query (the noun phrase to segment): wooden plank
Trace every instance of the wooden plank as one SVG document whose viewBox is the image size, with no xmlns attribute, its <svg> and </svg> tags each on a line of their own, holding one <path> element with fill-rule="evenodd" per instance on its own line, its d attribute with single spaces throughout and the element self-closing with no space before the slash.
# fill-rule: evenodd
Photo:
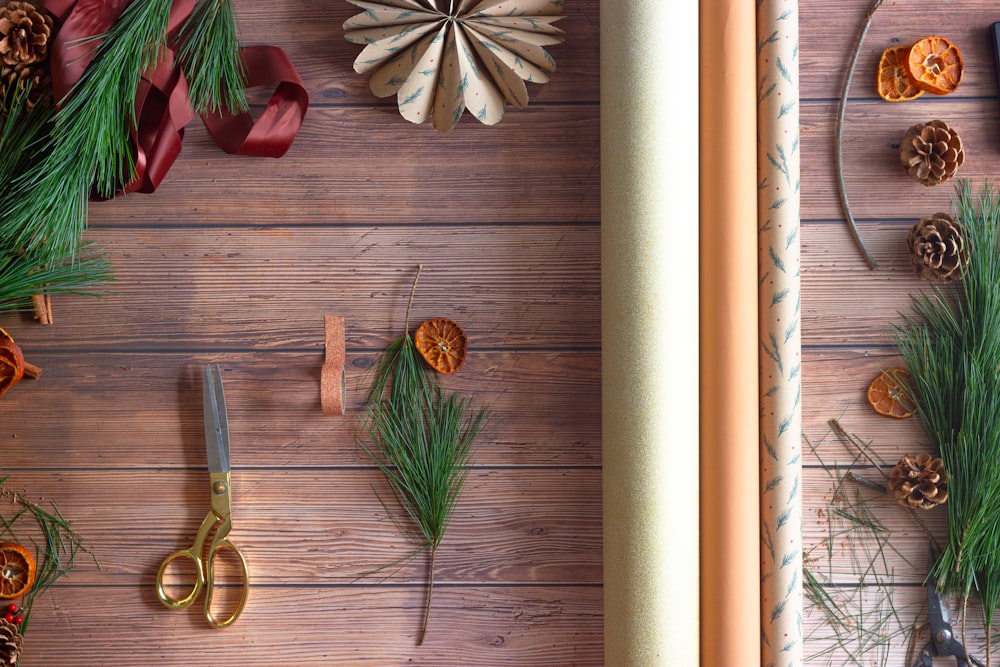
<svg viewBox="0 0 1000 667">
<path fill-rule="evenodd" d="M 399 115 L 394 109 L 360 107 L 311 109 L 293 146 L 280 160 L 226 155 L 216 148 L 203 127 L 192 124 L 184 138 L 184 149 L 158 190 L 151 194 L 136 194 L 89 206 L 92 225 L 258 225 L 360 223 L 376 225 L 419 222 L 593 222 L 599 220 L 599 110 L 596 104 L 565 106 L 531 106 L 491 128 L 464 122 L 445 135 L 402 122 L 386 122 L 385 114 Z"/>
<path fill-rule="evenodd" d="M 346 2 L 311 2 L 307 0 L 292 0 L 283 4 L 280 20 L 275 16 L 272 4 L 257 2 L 240 2 L 236 8 L 244 44 L 267 44 L 283 47 L 296 66 L 310 94 L 311 105 L 369 105 L 378 103 L 392 108 L 375 112 L 386 125 L 410 126 L 395 110 L 395 98 L 381 100 L 373 96 L 368 87 L 368 76 L 354 73 L 353 62 L 364 46 L 349 43 L 344 39 L 343 22 L 362 10 Z M 561 19 L 556 25 L 566 33 L 565 43 L 545 47 L 556 62 L 556 70 L 549 82 L 543 85 L 529 83 L 530 104 L 597 102 L 599 97 L 599 51 L 595 47 L 599 40 L 599 2 L 579 1 L 566 3 Z M 480 125 L 468 113 L 460 124 Z M 508 106 L 508 121 L 521 112 Z M 436 131 L 428 126 L 417 129 L 436 135 Z"/>
<path fill-rule="evenodd" d="M 550 667 L 556 665 L 598 667 L 603 664 L 602 632 L 600 587 L 492 586 L 442 587 L 436 591 L 428 635 L 422 647 L 415 644 L 424 601 L 420 587 L 354 585 L 329 587 L 311 585 L 258 588 L 239 621 L 225 631 L 208 628 L 197 609 L 173 612 L 161 607 L 150 587 L 64 586 L 51 591 L 32 619 L 21 667 L 47 667 L 93 661 L 108 667 L 159 666 L 203 664 L 219 667 L 352 665 L 376 667 L 395 665 L 461 665 L 469 667 Z"/>
<path fill-rule="evenodd" d="M 28 355 L 44 371 L 40 380 L 24 380 L 0 401 L 0 440 L 3 444 L 5 469 L 29 468 L 44 464 L 62 469 L 98 466 L 105 468 L 146 468 L 201 467 L 204 458 L 201 371 L 208 361 L 222 362 L 234 455 L 245 467 L 323 467 L 367 465 L 367 460 L 355 444 L 364 393 L 369 385 L 374 354 L 348 354 L 348 416 L 323 416 L 319 404 L 319 373 L 322 351 L 312 353 L 267 352 L 243 354 L 63 354 L 52 352 Z M 534 353 L 474 353 L 460 372 L 441 380 L 444 387 L 460 392 L 490 411 L 474 460 L 479 465 L 532 466 L 598 466 L 600 462 L 600 412 L 591 408 L 600 398 L 600 359 L 598 353 L 538 352 Z M 314 334 L 322 336 L 320 321 Z"/>
<path fill-rule="evenodd" d="M 915 418 L 896 419 L 879 415 L 872 410 L 866 399 L 867 388 L 872 379 L 885 368 L 903 366 L 902 360 L 891 350 L 878 350 L 857 347 L 830 349 L 808 349 L 804 351 L 803 375 L 803 394 L 810 399 L 803 401 L 804 444 L 806 460 L 811 463 L 821 462 L 829 466 L 849 464 L 857 459 L 857 452 L 843 446 L 831 431 L 828 422 L 836 418 L 847 432 L 870 444 L 870 448 L 888 465 L 894 465 L 901 455 L 931 450 L 931 446 Z"/>
<path fill-rule="evenodd" d="M 878 99 L 874 82 L 878 60 L 884 48 L 898 44 L 908 45 L 933 33 L 945 36 L 958 46 L 963 54 L 965 69 L 961 87 L 945 99 L 993 96 L 997 94 L 988 27 L 998 17 L 985 10 L 989 5 L 980 0 L 950 0 L 946 3 L 905 4 L 884 4 L 876 11 L 862 50 L 851 87 L 851 99 Z M 801 99 L 824 99 L 839 98 L 857 36 L 866 14 L 874 4 L 872 0 L 810 0 L 799 5 Z M 933 108 L 939 97 L 925 95 L 918 100 L 906 103 L 905 107 Z M 902 105 L 885 103 L 892 113 L 904 113 Z"/>
<path fill-rule="evenodd" d="M 413 553 L 415 545 L 384 512 L 393 501 L 376 469 L 256 468 L 237 451 L 233 452 L 233 541 L 239 544 L 250 564 L 253 588 L 363 583 L 370 585 L 385 579 L 397 583 L 422 583 L 426 572 L 425 558 L 415 558 L 397 568 L 391 565 Z M 443 584 L 552 584 L 595 585 L 601 582 L 601 470 L 476 469 L 471 471 L 438 554 L 435 579 Z M 151 588 L 160 562 L 171 552 L 189 546 L 209 506 L 208 478 L 203 462 L 191 461 L 202 469 L 160 470 L 155 456 L 150 456 L 141 470 L 14 471 L 11 488 L 46 489 L 46 498 L 53 500 L 93 552 L 100 566 L 81 560 L 71 579 L 74 584 Z M 361 574 L 388 566 L 382 575 L 362 579 Z M 27 542 L 21 523 L 17 533 L 18 541 Z M 372 487 L 380 492 L 387 505 L 380 501 Z"/>
<path fill-rule="evenodd" d="M 891 326 L 902 323 L 904 314 L 910 312 L 913 297 L 934 289 L 933 284 L 916 277 L 910 264 L 906 238 L 915 220 L 867 224 L 863 230 L 866 243 L 879 263 L 879 269 L 872 271 L 860 260 L 844 223 L 805 224 L 802 236 L 803 269 L 803 343 L 807 346 L 869 346 L 881 348 L 895 346 Z"/>
<path fill-rule="evenodd" d="M 926 576 L 927 549 L 931 536 L 940 541 L 946 536 L 947 508 L 913 512 L 899 505 L 891 495 L 872 490 L 867 484 L 844 478 L 848 471 L 864 480 L 884 485 L 886 479 L 878 470 L 862 467 L 817 467 L 811 462 L 803 471 L 803 542 L 805 567 L 826 585 L 851 585 L 860 582 L 874 583 L 876 574 L 890 585 L 920 585 Z"/>
<path fill-rule="evenodd" d="M 849 104 L 845 123 L 843 148 L 845 181 L 854 216 L 860 221 L 863 233 L 877 220 L 908 220 L 914 222 L 920 217 L 939 211 L 950 211 L 950 198 L 954 191 L 954 181 L 928 187 L 916 182 L 907 175 L 898 158 L 898 146 L 907 129 L 914 124 L 940 118 L 959 131 L 965 149 L 965 161 L 957 176 L 968 178 L 977 186 L 986 178 L 994 175 L 1000 141 L 1000 109 L 995 98 L 983 97 L 974 99 L 943 98 L 930 105 L 917 104 L 920 100 L 900 105 L 879 101 L 860 101 Z M 802 152 L 812 157 L 802 163 L 802 203 L 804 219 L 842 220 L 834 167 L 834 147 L 836 102 L 803 102 L 801 106 Z M 845 258 L 854 259 L 847 252 L 845 247 Z"/>
<path fill-rule="evenodd" d="M 599 346 L 599 227 L 549 225 L 502 227 L 423 227 L 417 230 L 392 227 L 215 229 L 209 228 L 104 229 L 91 236 L 105 244 L 117 276 L 105 299 L 57 297 L 53 306 L 61 326 L 47 328 L 33 326 L 28 318 L 8 326 L 16 339 L 30 329 L 31 347 L 63 349 L 68 339 L 83 349 L 148 350 L 152 348 L 208 350 L 306 348 L 321 349 L 323 313 L 345 316 L 348 351 L 381 349 L 402 333 L 408 297 L 418 262 L 424 266 L 411 315 L 412 328 L 428 317 L 448 316 L 460 321 L 467 330 L 473 349 L 582 347 L 593 350 Z"/>
</svg>

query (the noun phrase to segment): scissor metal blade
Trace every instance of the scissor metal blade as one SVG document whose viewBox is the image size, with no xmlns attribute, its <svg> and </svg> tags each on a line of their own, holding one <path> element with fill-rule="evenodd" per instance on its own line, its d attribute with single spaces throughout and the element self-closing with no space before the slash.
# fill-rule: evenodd
<svg viewBox="0 0 1000 667">
<path fill-rule="evenodd" d="M 207 460 L 209 473 L 221 473 L 230 471 L 229 434 L 226 406 L 221 376 L 221 370 L 217 364 L 210 364 L 205 367 L 203 383 L 203 393 Z"/>
</svg>

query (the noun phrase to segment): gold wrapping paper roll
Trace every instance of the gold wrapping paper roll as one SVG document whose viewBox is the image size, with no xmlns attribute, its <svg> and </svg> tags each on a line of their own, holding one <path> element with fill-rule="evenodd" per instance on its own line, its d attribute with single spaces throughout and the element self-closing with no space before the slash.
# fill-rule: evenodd
<svg viewBox="0 0 1000 667">
<path fill-rule="evenodd" d="M 698 136 L 697 3 L 674 0 L 631 0 L 601 3 L 602 325 L 605 664 L 617 667 L 662 666 L 695 667 L 699 665 L 699 573 L 698 292 Z M 750 561 L 756 566 L 756 545 Z"/>
</svg>

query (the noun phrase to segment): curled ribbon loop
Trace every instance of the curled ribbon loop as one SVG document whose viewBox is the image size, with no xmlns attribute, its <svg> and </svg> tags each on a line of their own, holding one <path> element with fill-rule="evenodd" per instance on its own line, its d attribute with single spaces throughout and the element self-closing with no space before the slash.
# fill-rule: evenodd
<svg viewBox="0 0 1000 667">
<path fill-rule="evenodd" d="M 195 0 L 173 0 L 168 29 L 168 46 L 162 59 L 152 71 L 143 73 L 135 97 L 137 126 L 128 129 L 134 147 L 135 169 L 132 179 L 120 192 L 153 192 L 163 180 L 181 151 L 185 127 L 195 115 L 188 93 L 188 85 L 176 57 L 178 31 L 193 10 Z M 241 64 L 247 78 L 246 87 L 274 85 L 275 89 L 262 114 L 255 121 L 248 112 L 225 112 L 200 114 L 206 127 L 218 146 L 227 153 L 263 157 L 280 157 L 290 148 L 303 121 L 308 105 L 308 94 L 293 64 L 282 49 L 272 46 L 253 46 L 240 48 Z M 70 94 L 96 53 L 97 42 L 92 39 L 108 32 L 128 4 L 128 0 L 39 0 L 40 4 L 62 24 L 51 47 L 53 93 L 58 104 Z"/>
</svg>

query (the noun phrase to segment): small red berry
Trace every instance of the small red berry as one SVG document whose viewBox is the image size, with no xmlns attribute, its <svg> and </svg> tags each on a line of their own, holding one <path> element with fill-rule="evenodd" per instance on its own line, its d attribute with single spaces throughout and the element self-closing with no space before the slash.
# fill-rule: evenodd
<svg viewBox="0 0 1000 667">
<path fill-rule="evenodd" d="M 13 603 L 12 603 L 8 605 L 8 611 L 12 612 L 16 612 L 17 610 L 17 605 Z"/>
<path fill-rule="evenodd" d="M 14 617 L 13 613 L 9 612 L 7 612 L 4 617 L 7 622 L 9 623 L 13 623 L 14 621 Z"/>
<path fill-rule="evenodd" d="M 23 617 L 19 615 L 14 618 L 14 623 L 18 625 L 22 624 L 23 622 Z"/>
</svg>

